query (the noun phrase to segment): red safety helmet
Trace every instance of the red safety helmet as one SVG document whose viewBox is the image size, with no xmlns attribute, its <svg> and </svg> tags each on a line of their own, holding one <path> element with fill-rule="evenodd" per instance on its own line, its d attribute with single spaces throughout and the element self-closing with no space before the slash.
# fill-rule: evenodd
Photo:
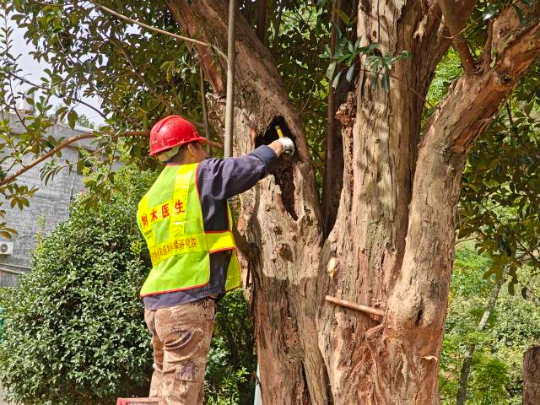
<svg viewBox="0 0 540 405">
<path fill-rule="evenodd" d="M 171 115 L 157 122 L 153 127 L 150 133 L 150 157 L 158 154 L 174 147 L 183 145 L 187 143 L 197 141 L 206 142 L 207 139 L 199 135 L 194 125 L 185 119 L 177 115 Z"/>
</svg>

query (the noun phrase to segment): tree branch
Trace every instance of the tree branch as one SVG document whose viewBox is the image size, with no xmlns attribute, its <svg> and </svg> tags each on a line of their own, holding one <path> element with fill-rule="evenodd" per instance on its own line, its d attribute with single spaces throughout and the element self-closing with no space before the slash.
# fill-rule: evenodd
<svg viewBox="0 0 540 405">
<path fill-rule="evenodd" d="M 267 4 L 267 0 L 258 0 L 258 7 L 257 24 L 257 28 L 256 32 L 257 36 L 262 43 L 265 43 L 266 31 L 266 24 Z"/>
<path fill-rule="evenodd" d="M 28 165 L 26 165 L 14 174 L 1 180 L 0 181 L 0 187 L 4 186 L 12 182 L 17 178 L 28 171 L 70 145 L 78 141 L 97 137 L 100 134 L 96 132 L 92 132 L 71 137 L 67 139 L 51 150 Z M 140 136 L 149 136 L 149 131 L 128 131 L 128 132 L 112 135 L 113 138 Z M 208 139 L 206 143 L 212 147 L 218 148 L 222 148 L 222 145 L 217 142 L 212 141 Z"/>
<path fill-rule="evenodd" d="M 156 92 L 140 71 L 133 61 L 133 60 L 126 50 L 122 45 L 117 39 L 112 37 L 108 37 L 109 42 L 118 48 L 118 49 L 124 57 L 126 61 L 129 65 L 133 73 L 142 83 L 148 90 L 152 95 L 155 98 L 160 102 L 168 109 L 178 115 L 181 115 L 179 111 L 172 105 L 165 100 L 160 94 Z"/>
<path fill-rule="evenodd" d="M 132 24 L 134 24 L 155 32 L 177 39 L 196 44 L 209 47 L 213 47 L 211 44 L 191 38 L 184 36 L 172 33 L 146 24 L 136 20 L 132 19 L 109 8 L 98 3 L 93 0 L 88 0 L 88 1 L 104 11 Z"/>
<path fill-rule="evenodd" d="M 34 83 L 25 78 L 18 75 L 10 71 L 11 72 L 7 72 L 7 74 L 23 83 L 27 84 L 36 88 L 43 90 L 47 92 L 50 92 L 51 90 L 43 86 Z M 106 115 L 95 107 L 84 101 L 75 97 L 71 97 L 72 100 L 76 101 L 76 102 L 85 106 L 94 111 L 98 114 L 105 120 L 107 119 Z"/>
<path fill-rule="evenodd" d="M 490 19 L 488 25 L 488 33 L 485 45 L 484 46 L 482 57 L 483 63 L 488 69 L 492 62 L 491 52 L 493 39 L 493 21 L 494 20 Z"/>
<path fill-rule="evenodd" d="M 444 142 L 454 153 L 463 153 L 468 151 L 474 141 L 484 130 L 498 110 L 501 103 L 518 83 L 521 77 L 535 60 L 540 56 L 540 15 L 535 12 L 527 25 L 522 27 L 512 7 L 508 7 L 493 23 L 492 50 L 496 64 L 492 67 L 487 66 L 482 75 L 461 77 L 455 84 L 454 88 L 440 104 L 440 108 L 432 117 L 426 127 L 424 142 L 432 137 L 429 133 L 433 126 L 438 127 L 437 121 L 444 124 L 446 139 L 434 142 Z M 442 132 L 437 135 L 433 133 L 434 137 L 443 136 Z"/>
<path fill-rule="evenodd" d="M 281 1 L 278 7 L 278 16 L 275 25 L 273 42 L 272 47 L 274 49 L 276 48 L 279 41 L 279 32 L 282 18 L 284 9 L 285 7 L 285 2 Z"/>
<path fill-rule="evenodd" d="M 465 25 L 465 20 L 460 19 L 454 12 L 456 8 L 456 3 L 452 0 L 438 0 L 444 19 L 444 23 L 448 28 L 452 36 L 454 46 L 462 62 L 465 74 L 469 75 L 473 74 L 474 70 L 475 62 L 468 45 L 462 34 L 462 30 Z"/>
<path fill-rule="evenodd" d="M 44 155 L 35 160 L 28 165 L 26 165 L 18 171 L 12 175 L 7 177 L 0 181 L 0 187 L 8 184 L 12 182 L 17 178 L 28 171 L 49 158 L 53 156 L 60 151 L 75 142 L 86 139 L 94 138 L 98 135 L 96 132 L 92 132 L 71 137 L 65 140 L 57 146 Z M 148 136 L 150 132 L 146 131 L 131 131 L 119 135 L 115 135 L 116 137 L 123 136 L 121 137 L 134 136 Z"/>
</svg>

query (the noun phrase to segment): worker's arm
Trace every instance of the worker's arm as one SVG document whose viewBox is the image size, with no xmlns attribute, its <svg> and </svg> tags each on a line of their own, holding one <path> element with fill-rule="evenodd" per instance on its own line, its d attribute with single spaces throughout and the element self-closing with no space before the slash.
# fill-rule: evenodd
<svg viewBox="0 0 540 405">
<path fill-rule="evenodd" d="M 224 200 L 241 193 L 251 188 L 270 171 L 277 164 L 279 155 L 283 153 L 285 149 L 283 143 L 276 141 L 267 146 L 265 145 L 259 147 L 254 151 L 248 154 L 233 158 L 219 159 L 208 159 L 200 163 L 197 178 L 197 182 L 201 195 L 216 200 Z"/>
</svg>

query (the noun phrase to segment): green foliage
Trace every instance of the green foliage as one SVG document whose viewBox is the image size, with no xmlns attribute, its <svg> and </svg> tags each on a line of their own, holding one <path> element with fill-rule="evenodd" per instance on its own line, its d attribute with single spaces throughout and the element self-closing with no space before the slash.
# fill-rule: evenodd
<svg viewBox="0 0 540 405">
<path fill-rule="evenodd" d="M 247 405 L 253 403 L 255 387 L 255 379 L 257 363 L 257 359 L 254 349 L 254 339 L 251 320 L 247 304 L 241 290 L 237 290 L 228 294 L 219 302 L 211 350 L 209 354 L 206 375 L 206 401 L 212 405 L 223 405 L 234 404 Z"/>
<path fill-rule="evenodd" d="M 434 111 L 436 105 L 443 99 L 447 92 L 449 87 L 453 81 L 461 76 L 462 72 L 458 55 L 452 48 L 443 58 L 437 67 L 436 73 L 431 83 L 427 97 L 427 106 L 424 112 L 424 119 L 430 116 Z"/>
<path fill-rule="evenodd" d="M 283 1 L 282 6 L 270 14 L 270 29 L 271 35 L 268 41 L 289 97 L 302 121 L 316 172 L 316 180 L 319 186 L 322 182 L 322 173 L 324 161 L 324 142 L 327 125 L 326 113 L 328 105 L 328 93 L 329 81 L 326 76 L 328 61 L 320 57 L 325 45 L 328 41 L 331 27 L 329 23 L 331 18 L 330 5 L 318 5 L 313 2 L 296 2 L 299 4 L 289 4 Z"/>
<path fill-rule="evenodd" d="M 0 291 L 0 307 L 6 308 L 4 315 L 3 340 L 0 344 L 0 382 L 10 400 L 39 405 L 111 404 L 119 396 L 146 396 L 150 379 L 152 357 L 149 333 L 144 322 L 139 290 L 150 268 L 147 250 L 135 222 L 137 203 L 155 178 L 155 174 L 127 167 L 114 175 L 115 191 L 109 194 L 109 199 L 89 205 L 84 194 L 71 207 L 70 219 L 56 228 L 51 235 L 40 240 L 32 258 L 32 271 L 22 278 L 19 288 Z M 248 308 L 241 290 L 227 295 L 218 305 L 214 335 L 208 361 L 206 380 L 207 404 L 249 404 L 253 402 L 256 362 L 253 333 Z M 95 181 L 108 171 L 93 173 L 86 181 Z"/>
<path fill-rule="evenodd" d="M 457 250 L 450 297 L 449 308 L 446 323 L 440 373 L 440 393 L 444 404 L 454 404 L 459 386 L 459 378 L 467 345 L 475 345 L 468 387 L 468 405 L 486 405 L 490 404 L 511 405 L 521 404 L 521 369 L 523 352 L 534 342 L 540 338 L 538 327 L 540 320 L 540 301 L 533 297 L 526 300 L 511 296 L 505 288 L 501 289 L 495 310 L 489 319 L 485 331 L 479 332 L 477 328 L 496 280 L 482 278 L 482 274 L 491 267 L 492 261 L 484 255 L 480 255 L 473 250 L 473 241 Z M 531 275 L 530 269 L 522 269 L 517 273 L 533 289 L 540 289 L 540 278 Z"/>
<path fill-rule="evenodd" d="M 325 52 L 320 56 L 331 60 L 326 72 L 327 78 L 332 81 L 332 85 L 335 89 L 339 82 L 342 73 L 346 71 L 345 79 L 350 83 L 359 64 L 361 56 L 366 56 L 363 68 L 371 75 L 371 82 L 374 87 L 381 85 L 384 91 L 388 92 L 390 89 L 390 73 L 393 64 L 412 55 L 407 51 L 403 51 L 395 57 L 389 54 L 384 55 L 380 52 L 378 43 L 370 43 L 361 47 L 361 38 L 357 38 L 354 43 L 345 35 L 338 30 L 335 52 L 333 53 L 328 45 L 325 46 Z M 336 75 L 336 67 L 344 65 L 343 69 L 339 70 Z"/>
<path fill-rule="evenodd" d="M 52 137 L 46 133 L 58 119 L 73 128 L 77 123 L 90 126 L 76 110 L 82 104 L 92 107 L 105 123 L 97 132 L 95 146 L 100 158 L 91 161 L 95 167 L 108 166 L 122 153 L 134 157 L 133 161 L 142 168 L 155 167 L 151 159 L 146 159 L 147 137 L 122 137 L 118 135 L 131 130 L 144 130 L 163 115 L 178 113 L 200 122 L 200 100 L 198 75 L 185 43 L 162 35 L 148 35 L 109 15 L 97 12 L 93 6 L 86 6 L 79 2 L 64 1 L 47 3 L 30 1 L 13 2 L 2 0 L 0 4 L 3 10 L 0 33 L 0 110 L 17 113 L 16 106 L 24 99 L 34 111 L 31 115 L 19 116 L 23 129 L 15 135 L 6 121 L 0 127 L 0 159 L 3 169 L 0 173 L 0 196 L 21 206 L 25 206 L 31 194 L 15 181 L 9 186 L 1 181 L 15 173 L 25 165 L 49 152 L 66 139 Z M 28 81 L 19 65 L 20 56 L 13 47 L 13 30 L 8 24 L 8 18 L 25 31 L 25 39 L 36 48 L 32 55 L 37 62 L 45 61 L 49 66 L 37 82 Z M 146 23 L 175 31 L 177 27 L 171 15 L 162 3 L 154 2 L 143 8 L 125 2 L 121 8 L 117 2 L 104 1 L 103 3 Z M 72 170 L 81 165 L 89 165 L 87 160 L 60 163 L 53 159 L 41 171 L 42 180 L 46 183 L 62 170 Z M 113 189 L 98 182 L 90 192 L 97 200 Z M 89 105 L 82 99 L 92 97 L 102 100 L 100 109 Z M 1 236 L 8 236 L 11 232 L 7 224 L 0 223 Z M 53 101 L 59 99 L 62 105 L 54 111 Z M 0 210 L 0 220 L 5 216 Z"/>
<path fill-rule="evenodd" d="M 504 267 L 509 267 L 511 278 L 508 287 L 512 293 L 520 285 L 517 275 L 517 269 L 526 265 L 534 266 L 536 273 L 540 267 L 540 258 L 537 253 L 540 242 L 540 218 L 538 214 L 540 182 L 540 157 L 536 152 L 540 147 L 540 95 L 537 87 L 540 64 L 536 64 L 529 75 L 514 92 L 512 97 L 493 121 L 471 151 L 464 174 L 460 210 L 460 237 L 465 238 L 474 235 L 477 239 L 477 249 L 491 258 L 492 264 L 486 273 L 486 277 L 493 273 L 500 279 Z M 527 290 L 521 285 L 521 295 L 526 296 Z"/>
<path fill-rule="evenodd" d="M 149 267 L 149 262 L 134 220 L 137 202 L 152 180 L 154 175 L 124 168 L 117 178 L 118 192 L 114 193 L 109 201 L 98 204 L 97 209 L 90 209 L 79 201 L 72 205 L 70 219 L 41 240 L 32 257 L 32 271 L 22 278 L 20 287 L 3 294 L 1 306 L 6 308 L 4 338 L 0 346 L 0 380 L 10 400 L 33 404 L 111 404 L 117 395 L 144 394 L 148 387 L 151 352 L 148 333 L 143 320 L 143 310 L 138 293 Z"/>
</svg>

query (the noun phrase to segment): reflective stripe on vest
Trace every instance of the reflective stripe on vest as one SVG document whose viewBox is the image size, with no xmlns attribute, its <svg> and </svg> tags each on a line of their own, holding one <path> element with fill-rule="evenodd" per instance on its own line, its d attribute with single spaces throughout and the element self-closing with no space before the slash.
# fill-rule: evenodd
<svg viewBox="0 0 540 405">
<path fill-rule="evenodd" d="M 201 205 L 196 184 L 197 164 L 175 166 L 166 166 L 157 180 L 139 204 L 138 217 L 138 224 L 147 242 L 153 267 L 141 290 L 141 296 L 183 290 L 202 286 L 208 283 L 210 278 L 210 267 L 209 254 L 225 250 L 232 250 L 225 286 L 226 291 L 240 286 L 240 274 L 232 231 L 232 217 L 229 206 L 227 210 L 229 229 L 217 232 L 205 232 Z"/>
</svg>

